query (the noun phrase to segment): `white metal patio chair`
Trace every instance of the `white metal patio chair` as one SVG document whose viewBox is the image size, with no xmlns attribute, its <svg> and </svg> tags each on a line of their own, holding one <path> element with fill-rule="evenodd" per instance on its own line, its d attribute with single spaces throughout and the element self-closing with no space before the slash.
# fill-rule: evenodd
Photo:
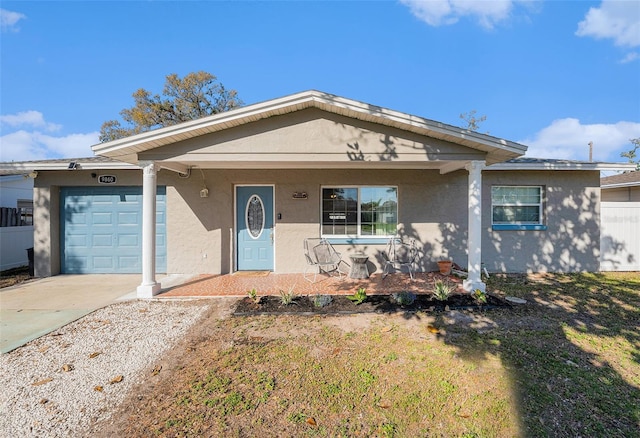
<svg viewBox="0 0 640 438">
<path fill-rule="evenodd" d="M 336 272 L 340 278 L 345 273 L 341 271 L 341 265 L 345 264 L 347 268 L 351 266 L 342 260 L 341 256 L 329 242 L 329 241 L 323 238 L 308 238 L 304 240 L 304 251 L 307 264 L 303 275 L 306 281 L 315 282 L 318 274 L 326 273 L 330 276 Z M 310 269 L 314 269 L 314 276 L 312 281 L 308 276 Z"/>
<path fill-rule="evenodd" d="M 389 274 L 391 270 L 397 270 L 402 271 L 403 266 L 408 270 L 411 280 L 414 280 L 413 266 L 418 256 L 418 252 L 413 239 L 408 243 L 404 242 L 399 238 L 395 237 L 390 239 L 385 250 L 382 255 L 384 260 L 383 279 Z"/>
</svg>

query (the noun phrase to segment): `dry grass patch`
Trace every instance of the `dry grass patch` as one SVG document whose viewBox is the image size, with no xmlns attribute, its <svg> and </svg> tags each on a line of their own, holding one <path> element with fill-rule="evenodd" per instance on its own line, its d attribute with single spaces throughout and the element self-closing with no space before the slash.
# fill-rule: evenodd
<svg viewBox="0 0 640 438">
<path fill-rule="evenodd" d="M 492 356 L 472 361 L 459 357 L 456 347 L 444 343 L 443 333 L 433 334 L 427 328 L 430 324 L 423 315 L 412 321 L 376 315 L 354 316 L 309 318 L 292 316 L 230 319 L 218 322 L 210 337 L 193 346 L 180 370 L 160 384 L 155 396 L 128 419 L 126 435 L 199 436 L 422 436 L 429 434 L 448 436 L 515 436 L 520 432 L 510 380 L 497 357 Z"/>
<path fill-rule="evenodd" d="M 161 373 L 150 378 L 134 391 L 110 423 L 95 426 L 103 435 L 148 436 L 335 436 L 403 437 L 426 436 L 484 437 L 544 436 L 635 437 L 640 429 L 640 276 L 633 274 L 492 276 L 487 286 L 492 293 L 522 297 L 529 303 L 512 309 L 481 312 L 448 311 L 439 313 L 361 314 L 350 316 L 247 316 L 204 320 L 166 360 Z"/>
</svg>

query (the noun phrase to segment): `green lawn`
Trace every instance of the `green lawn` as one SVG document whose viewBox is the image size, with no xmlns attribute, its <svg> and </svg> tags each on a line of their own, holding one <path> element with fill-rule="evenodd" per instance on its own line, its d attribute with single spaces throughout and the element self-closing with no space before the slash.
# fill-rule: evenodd
<svg viewBox="0 0 640 438">
<path fill-rule="evenodd" d="M 404 315 L 314 316 L 262 316 L 204 320 L 174 353 L 171 365 L 135 392 L 135 410 L 124 410 L 119 430 L 128 436 L 350 436 L 409 437 L 423 436 L 486 437 L 540 436 L 559 437 L 632 437 L 640 434 L 640 276 L 636 274 L 499 276 L 489 279 L 488 290 L 499 295 L 512 295 L 527 299 L 529 304 L 507 311 L 421 313 Z"/>
</svg>

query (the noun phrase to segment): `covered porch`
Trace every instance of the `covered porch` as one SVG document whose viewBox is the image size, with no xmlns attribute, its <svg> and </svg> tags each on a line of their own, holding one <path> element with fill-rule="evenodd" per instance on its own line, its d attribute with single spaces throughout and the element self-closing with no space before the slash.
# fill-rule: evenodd
<svg viewBox="0 0 640 438">
<path fill-rule="evenodd" d="M 282 275 L 301 271 L 303 238 L 323 236 L 321 213 L 323 187 L 395 187 L 398 193 L 397 235 L 410 237 L 430 251 L 430 257 L 447 257 L 447 227 L 456 229 L 455 244 L 459 262 L 468 269 L 468 277 L 464 282 L 464 290 L 486 289 L 481 279 L 482 243 L 482 172 L 485 166 L 522 156 L 527 147 L 515 143 L 410 115 L 315 91 L 310 91 L 253 105 L 193 121 L 94 146 L 94 153 L 136 164 L 142 168 L 143 200 L 142 245 L 142 282 L 138 289 L 138 297 L 149 298 L 159 293 L 160 287 L 155 278 L 155 197 L 159 171 L 171 173 L 180 206 L 192 210 L 206 229 L 198 236 L 189 236 L 180 229 L 181 239 L 193 239 L 192 243 L 176 245 L 192 250 L 215 231 L 220 254 L 215 257 L 232 261 L 219 263 L 219 277 L 239 271 L 238 218 L 240 214 L 237 187 L 257 185 L 273 187 L 273 210 L 264 210 L 273 221 L 264 235 L 270 237 L 274 261 L 272 271 Z M 337 239 L 350 250 L 378 252 L 390 236 L 366 236 L 345 234 Z M 220 205 L 205 206 L 197 197 L 217 197 Z M 436 197 L 437 185 L 451 189 L 448 197 Z M 432 229 L 438 226 L 442 240 L 434 245 Z M 168 192 L 168 216 L 172 215 L 172 192 Z M 333 286 L 350 294 L 351 287 L 346 284 Z M 210 223 L 212 215 L 217 215 L 224 226 Z M 182 189 L 185 179 L 191 178 L 189 193 Z M 180 262 L 172 270 L 171 253 L 168 272 L 179 272 Z M 306 199 L 305 205 L 295 203 L 292 199 Z M 370 287 L 376 289 L 377 282 L 374 274 Z M 198 210 L 210 209 L 210 213 L 202 214 Z M 168 229 L 169 248 L 172 237 Z M 193 264 L 202 262 L 192 257 Z M 284 176 L 295 175 L 292 181 Z M 217 186 L 210 182 L 217 177 Z"/>
</svg>

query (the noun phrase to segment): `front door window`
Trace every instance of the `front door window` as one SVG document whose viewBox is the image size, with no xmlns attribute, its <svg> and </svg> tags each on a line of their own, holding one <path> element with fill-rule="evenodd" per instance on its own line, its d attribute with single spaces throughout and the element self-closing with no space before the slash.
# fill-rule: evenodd
<svg viewBox="0 0 640 438">
<path fill-rule="evenodd" d="M 254 194 L 249 200 L 246 207 L 246 226 L 249 233 L 252 238 L 255 239 L 259 238 L 264 229 L 264 205 L 260 197 Z"/>
</svg>

